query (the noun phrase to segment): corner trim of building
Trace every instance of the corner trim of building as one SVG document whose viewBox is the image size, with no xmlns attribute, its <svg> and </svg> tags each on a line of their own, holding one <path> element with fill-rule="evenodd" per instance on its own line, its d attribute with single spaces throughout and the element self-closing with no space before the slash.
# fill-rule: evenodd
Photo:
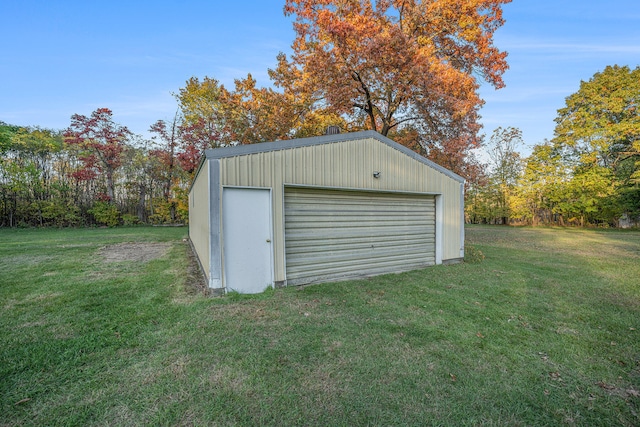
<svg viewBox="0 0 640 427">
<path fill-rule="evenodd" d="M 443 245 L 444 219 L 444 212 L 443 203 L 444 205 L 443 194 L 435 195 L 435 261 L 436 265 L 442 264 L 443 251 L 444 247 Z"/>
<path fill-rule="evenodd" d="M 461 213 L 460 224 L 460 252 L 459 254 L 461 258 L 464 258 L 465 250 L 465 205 L 464 207 L 465 195 L 464 182 L 460 184 L 460 209 Z"/>
<path fill-rule="evenodd" d="M 276 289 L 283 288 L 288 286 L 287 284 L 287 280 L 284 280 L 280 281 L 274 281 L 274 288 Z"/>
<path fill-rule="evenodd" d="M 207 294 L 208 296 L 215 297 L 220 297 L 225 295 L 225 289 L 223 288 L 209 288 Z"/>
<path fill-rule="evenodd" d="M 221 196 L 220 173 L 220 163 L 219 159 L 211 159 L 209 162 L 209 197 L 210 201 L 209 220 L 210 261 L 209 288 L 216 289 L 223 289 L 222 273 L 222 247 L 221 224 Z"/>
</svg>

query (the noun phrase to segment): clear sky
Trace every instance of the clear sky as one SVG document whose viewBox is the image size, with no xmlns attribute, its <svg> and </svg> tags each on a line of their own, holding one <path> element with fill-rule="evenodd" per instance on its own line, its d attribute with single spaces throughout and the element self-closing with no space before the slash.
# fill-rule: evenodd
<svg viewBox="0 0 640 427">
<path fill-rule="evenodd" d="M 69 125 L 71 115 L 76 113 L 88 115 L 98 107 L 113 109 L 115 121 L 146 137 L 150 125 L 159 119 L 171 119 L 178 106 L 172 95 L 180 90 L 188 78 L 210 76 L 231 87 L 234 79 L 251 73 L 261 85 L 268 85 L 267 68 L 275 66 L 275 57 L 281 51 L 287 53 L 294 36 L 291 21 L 282 14 L 283 0 L 256 0 L 234 1 L 210 0 L 152 1 L 0 0 L 0 120 L 11 124 L 63 129 Z M 586 80 L 608 65 L 640 66 L 640 0 L 515 0 L 504 8 L 506 23 L 495 36 L 496 46 L 509 53 L 510 68 L 504 76 L 507 87 L 498 91 L 484 85 L 481 93 L 486 102 L 481 114 L 485 133 L 490 134 L 495 127 L 520 127 L 528 146 L 553 137 L 554 119 L 565 98 L 579 89 L 580 80 Z"/>
</svg>

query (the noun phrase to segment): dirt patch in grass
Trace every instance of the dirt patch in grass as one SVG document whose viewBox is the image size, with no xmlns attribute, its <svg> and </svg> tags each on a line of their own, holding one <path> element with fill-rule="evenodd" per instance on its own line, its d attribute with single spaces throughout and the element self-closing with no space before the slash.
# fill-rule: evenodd
<svg viewBox="0 0 640 427">
<path fill-rule="evenodd" d="M 172 246 L 172 243 L 166 242 L 126 242 L 110 245 L 100 248 L 97 252 L 98 259 L 104 263 L 114 263 L 131 261 L 137 263 L 144 263 L 165 256 Z M 208 295 L 208 289 L 204 277 L 197 260 L 190 247 L 186 246 L 187 256 L 187 262 L 185 274 L 185 285 L 186 295 L 190 296 L 201 294 Z M 98 272 L 99 278 L 104 278 L 104 273 Z M 115 273 L 111 269 L 108 274 Z M 186 242 L 185 238 L 182 242 Z"/>
<path fill-rule="evenodd" d="M 126 261 L 147 262 L 163 256 L 167 252 L 171 245 L 170 243 L 152 242 L 154 243 L 136 242 L 126 242 L 107 246 L 99 249 L 98 254 L 104 262 L 121 262 Z"/>
</svg>

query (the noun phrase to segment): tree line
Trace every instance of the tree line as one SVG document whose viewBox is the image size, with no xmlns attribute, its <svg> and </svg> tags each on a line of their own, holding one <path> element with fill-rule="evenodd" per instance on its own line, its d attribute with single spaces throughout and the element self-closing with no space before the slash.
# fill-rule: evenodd
<svg viewBox="0 0 640 427">
<path fill-rule="evenodd" d="M 491 159 L 489 166 L 481 163 L 475 153 L 484 143 L 478 114 L 483 103 L 477 90 L 483 81 L 498 89 L 504 86 L 502 76 L 507 67 L 506 54 L 493 45 L 493 33 L 504 24 L 501 7 L 511 0 L 357 0 L 285 0 L 284 13 L 294 18 L 295 37 L 291 55 L 278 54 L 275 68 L 267 70 L 272 84 L 261 88 L 251 74 L 235 80 L 233 87 L 226 87 L 213 77 L 191 77 L 175 95 L 178 104 L 175 118 L 150 125 L 151 139 L 132 134 L 125 126 L 113 122 L 111 110 L 102 107 L 87 116 L 75 114 L 65 130 L 51 130 L 0 123 L 0 226 L 78 225 L 186 222 L 188 218 L 187 192 L 204 149 L 320 135 L 331 125 L 346 131 L 373 129 L 462 176 L 467 180 L 467 219 L 471 222 L 510 223 L 613 224 L 625 215 L 634 219 L 638 213 L 638 69 L 613 66 L 584 83 L 558 115 L 555 139 L 534 146 L 531 156 L 524 159 L 517 152 L 523 143 L 520 131 L 509 127 L 495 129 L 487 146 Z"/>
<path fill-rule="evenodd" d="M 520 130 L 512 128 L 495 129 L 487 146 L 491 160 L 484 179 L 473 183 L 467 193 L 466 212 L 468 221 L 476 223 L 513 224 L 538 224 L 619 227 L 640 226 L 640 69 L 614 65 L 596 73 L 590 80 L 581 82 L 579 90 L 566 98 L 566 105 L 558 111 L 553 139 L 534 145 L 529 156 L 522 159 L 518 151 L 524 144 Z"/>
<path fill-rule="evenodd" d="M 502 6 L 511 0 L 370 0 L 285 0 L 284 14 L 293 18 L 294 37 L 290 56 L 278 54 L 275 68 L 268 71 L 271 81 L 270 87 L 259 87 L 251 75 L 237 79 L 230 89 L 211 77 L 191 78 L 177 94 L 178 113 L 172 122 L 161 121 L 151 127 L 156 139 L 148 142 L 111 120 L 111 111 L 102 107 L 88 116 L 74 115 L 67 130 L 30 129 L 2 123 L 2 161 L 0 165 L 0 224 L 4 226 L 104 224 L 187 221 L 186 191 L 201 154 L 207 148 L 319 135 L 329 126 L 338 126 L 344 131 L 371 129 L 388 136 L 472 180 L 481 170 L 471 151 L 480 145 L 478 112 L 483 102 L 477 91 L 483 81 L 497 88 L 503 87 L 502 75 L 507 68 L 506 54 L 494 46 L 493 35 L 503 23 Z"/>
<path fill-rule="evenodd" d="M 132 134 L 126 127 L 113 122 L 111 110 L 102 107 L 88 116 L 74 115 L 65 131 L 0 124 L 0 226 L 58 226 L 185 223 L 188 219 L 188 189 L 204 149 L 229 145 L 239 138 L 253 143 L 276 138 L 269 128 L 246 122 L 239 124 L 231 120 L 249 111 L 262 112 L 261 108 L 248 105 L 260 96 L 243 98 L 237 95 L 242 89 L 230 92 L 213 79 L 198 80 L 192 77 L 177 95 L 179 109 L 172 121 L 159 121 L 150 126 L 150 140 Z M 580 90 L 566 99 L 566 106 L 557 112 L 555 138 L 534 145 L 526 158 L 519 153 L 525 146 L 520 129 L 510 127 L 495 129 L 485 147 L 490 160 L 487 164 L 476 163 L 478 173 L 467 177 L 466 206 L 467 221 L 472 223 L 624 226 L 637 225 L 640 217 L 640 122 L 638 111 L 640 96 L 640 67 L 611 66 L 580 85 Z M 310 120 L 296 128 L 288 126 L 290 138 L 321 134 L 326 124 L 336 124 L 335 120 Z M 269 121 L 277 126 L 278 112 Z M 256 89 L 253 81 L 247 87 Z"/>
<path fill-rule="evenodd" d="M 185 199 L 188 189 L 189 175 L 181 163 L 180 153 L 167 130 L 167 123 L 159 120 L 150 130 L 157 136 L 148 140 L 133 134 L 125 127 L 114 123 L 110 109 L 100 108 L 89 116 L 73 115 L 69 129 L 55 130 L 16 126 L 0 122 L 0 226 L 10 227 L 29 226 L 73 226 L 184 222 L 188 215 Z"/>
</svg>

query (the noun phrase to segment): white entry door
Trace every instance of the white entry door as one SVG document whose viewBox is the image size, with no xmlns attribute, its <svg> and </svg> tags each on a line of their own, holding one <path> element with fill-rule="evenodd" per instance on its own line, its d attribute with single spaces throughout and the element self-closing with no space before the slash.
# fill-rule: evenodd
<svg viewBox="0 0 640 427">
<path fill-rule="evenodd" d="M 228 291 L 236 291 L 242 293 L 259 293 L 273 285 L 272 252 L 271 199 L 270 189 L 236 188 L 223 188 L 222 206 L 224 271 L 225 285 Z"/>
</svg>

